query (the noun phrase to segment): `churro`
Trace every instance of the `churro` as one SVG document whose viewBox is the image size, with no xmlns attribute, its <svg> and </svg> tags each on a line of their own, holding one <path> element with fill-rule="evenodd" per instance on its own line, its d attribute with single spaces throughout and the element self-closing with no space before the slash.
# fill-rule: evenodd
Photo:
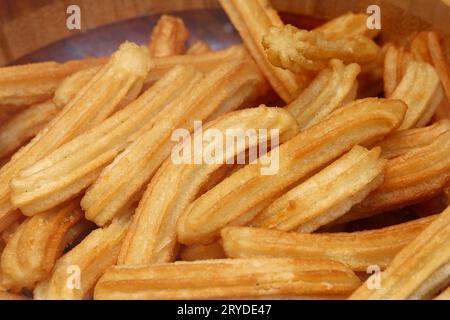
<svg viewBox="0 0 450 320">
<path fill-rule="evenodd" d="M 30 167 L 20 172 L 12 181 L 12 201 L 27 215 L 32 215 L 49 209 L 77 195 L 95 181 L 103 169 L 121 152 L 147 129 L 152 127 L 158 119 L 155 118 L 162 110 L 180 102 L 202 77 L 201 73 L 197 72 L 191 67 L 185 67 L 179 66 L 170 71 L 159 81 L 133 102 L 94 128 L 70 141 Z M 99 225 L 103 225 L 107 221 L 104 221 Z"/>
<path fill-rule="evenodd" d="M 277 68 L 270 63 L 266 56 L 261 42 L 264 36 L 269 32 L 272 27 L 276 27 L 280 28 L 284 26 L 278 14 L 271 6 L 268 0 L 248 0 L 244 1 L 234 0 L 218 0 L 239 33 L 245 44 L 270 83 L 273 88 L 285 102 L 289 102 L 293 100 L 307 84 L 309 80 L 308 77 L 295 75 L 289 71 Z"/>
<path fill-rule="evenodd" d="M 155 119 L 154 125 L 131 144 L 110 165 L 105 168 L 97 180 L 88 190 L 82 201 L 82 206 L 86 213 L 87 218 L 101 225 L 110 220 L 124 208 L 136 200 L 136 195 L 140 197 L 154 174 L 163 162 L 170 154 L 171 150 L 177 143 L 171 139 L 173 129 L 183 129 L 188 132 L 194 131 L 194 121 L 208 120 L 239 108 L 248 101 L 252 100 L 265 92 L 265 82 L 256 65 L 250 61 L 244 62 L 236 62 L 223 65 L 208 74 L 196 84 L 192 90 L 159 113 Z"/>
<path fill-rule="evenodd" d="M 293 101 L 285 107 L 296 119 L 301 129 L 305 129 L 317 123 L 325 118 L 336 109 L 350 102 L 356 98 L 356 89 L 358 85 L 356 78 L 361 68 L 356 64 L 350 64 L 346 66 L 339 60 L 332 59 L 330 63 L 329 67 L 321 71 L 305 90 Z"/>
<path fill-rule="evenodd" d="M 388 267 L 391 261 L 400 250 L 414 239 L 429 225 L 435 220 L 436 215 L 380 229 L 356 232 L 349 232 L 307 234 L 245 227 L 228 227 L 221 231 L 223 247 L 228 257 L 235 258 L 280 257 L 310 259 L 329 259 L 342 262 L 354 271 L 366 271 L 369 266 L 376 265 L 383 270 Z"/>
<path fill-rule="evenodd" d="M 77 71 L 104 63 L 104 59 L 85 59 L 83 60 L 74 60 L 61 64 L 54 62 L 46 62 L 0 68 L 0 106 L 8 105 L 19 106 L 26 106 L 35 104 L 49 99 L 53 96 L 54 92 L 60 83 L 68 76 Z"/>
<path fill-rule="evenodd" d="M 450 180 L 450 130 L 438 136 L 431 144 L 412 150 L 387 162 L 386 167 L 384 180 L 380 187 L 369 195 L 365 200 L 358 204 L 347 214 L 336 221 L 336 223 L 342 223 L 372 216 L 379 213 L 404 207 L 431 198 L 436 195 L 447 185 Z"/>
<path fill-rule="evenodd" d="M 207 184 L 216 171 L 220 169 L 228 160 L 232 159 L 246 150 L 258 147 L 261 141 L 265 141 L 273 139 L 270 132 L 277 130 L 281 144 L 298 133 L 298 126 L 293 117 L 285 109 L 261 107 L 233 112 L 213 121 L 205 127 L 204 131 L 211 129 L 225 134 L 234 130 L 245 132 L 249 130 L 264 129 L 265 134 L 258 134 L 247 140 L 242 144 L 222 146 L 222 141 L 215 140 L 203 141 L 201 150 L 215 150 L 219 147 L 223 149 L 220 160 L 213 163 L 204 162 L 196 165 L 192 160 L 191 164 L 180 164 L 175 162 L 169 157 L 156 174 L 143 197 L 137 210 L 121 251 L 118 263 L 129 265 L 168 262 L 173 261 L 176 256 L 176 224 L 179 217 L 193 201 L 203 186 Z M 196 152 L 195 135 L 187 140 L 188 148 Z M 168 184 L 175 187 L 168 189 Z"/>
<path fill-rule="evenodd" d="M 260 175 L 261 164 L 247 165 L 230 176 L 201 196 L 189 207 L 179 219 L 177 229 L 178 239 L 182 244 L 211 243 L 219 237 L 220 229 L 228 225 L 245 225 L 277 198 L 358 144 L 366 145 L 380 139 L 398 127 L 404 116 L 406 109 L 404 103 L 398 100 L 389 100 L 370 98 L 356 101 L 335 111 L 330 117 L 302 132 L 270 153 L 277 152 L 279 160 L 278 172 L 272 175 Z"/>
<path fill-rule="evenodd" d="M 402 299 L 430 299 L 441 290 L 446 288 L 450 282 L 450 207 L 443 212 L 421 233 L 398 253 L 385 271 L 380 274 L 381 285 L 378 289 L 371 288 L 366 282 L 351 295 L 350 299 L 381 299 L 388 300 L 393 299 L 397 300 Z"/>
<path fill-rule="evenodd" d="M 370 192 L 377 188 L 383 181 L 383 173 L 386 160 L 380 158 L 381 148 L 376 148 L 369 151 L 361 146 L 355 146 L 352 150 L 318 173 L 289 191 L 276 200 L 252 221 L 252 225 L 257 227 L 287 231 L 294 230 L 301 232 L 312 232 L 345 214 L 356 204 L 364 200 Z"/>
<path fill-rule="evenodd" d="M 167 264 L 160 264 L 149 266 L 116 266 L 108 269 L 98 282 L 95 289 L 94 298 L 101 300 L 124 299 L 204 299 L 287 298 L 319 298 L 344 297 L 350 294 L 360 283 L 359 278 L 349 269 L 342 264 L 329 260 L 310 260 L 280 259 L 242 259 L 210 260 L 195 262 L 178 262 Z"/>
<path fill-rule="evenodd" d="M 163 57 L 182 54 L 186 51 L 186 42 L 189 36 L 189 32 L 184 24 L 183 19 L 168 15 L 162 15 L 153 30 L 149 42 L 149 52 L 152 57 Z"/>
<path fill-rule="evenodd" d="M 33 289 L 35 284 L 49 277 L 56 261 L 63 253 L 64 249 L 78 239 L 80 235 L 84 234 L 90 230 L 92 225 L 83 219 L 83 213 L 79 206 L 79 200 L 74 200 L 58 208 L 35 216 L 24 221 L 14 233 L 8 242 L 2 255 L 1 262 L 1 270 L 3 277 L 3 285 L 6 287 L 15 291 L 19 291 L 23 288 Z"/>
<path fill-rule="evenodd" d="M 262 42 L 269 61 L 275 66 L 289 70 L 296 73 L 313 72 L 319 71 L 326 67 L 329 60 L 333 58 L 339 59 L 346 63 L 350 63 L 355 62 L 359 64 L 366 64 L 376 60 L 380 52 L 380 48 L 369 38 L 362 36 L 347 37 L 339 40 L 328 40 L 322 33 L 313 31 L 301 30 L 291 25 L 287 25 L 283 27 L 274 28 L 264 37 Z"/>
<path fill-rule="evenodd" d="M 125 235 L 125 232 L 129 224 L 129 219 L 125 216 L 120 219 L 115 220 L 107 227 L 93 231 L 80 243 L 58 260 L 53 270 L 50 278 L 40 283 L 34 291 L 34 298 L 40 300 L 77 300 L 86 299 L 92 297 L 94 287 L 98 280 L 108 268 L 116 263 L 121 243 Z"/>
<path fill-rule="evenodd" d="M 397 47 L 391 43 L 387 43 L 383 49 L 385 50 L 384 63 L 383 79 L 384 83 L 384 93 L 385 97 L 391 97 L 393 93 L 401 81 L 406 71 L 408 63 L 413 60 L 412 55 L 402 46 Z"/>
<path fill-rule="evenodd" d="M 442 134 L 450 130 L 450 120 L 445 119 L 434 123 L 430 126 L 399 131 L 393 133 L 377 145 L 382 148 L 382 157 L 389 159 L 397 157 L 417 148 L 424 147 L 432 143 Z"/>
<path fill-rule="evenodd" d="M 415 127 L 421 127 L 427 125 L 436 110 L 437 106 L 441 103 L 443 96 L 442 88 L 439 82 L 439 78 L 434 68 L 430 65 L 422 62 L 410 61 L 407 66 L 404 76 L 390 97 L 393 99 L 400 99 L 408 105 L 408 109 L 403 123 L 398 130 L 403 130 Z"/>
<path fill-rule="evenodd" d="M 21 147 L 27 143 L 58 114 L 59 110 L 52 101 L 47 101 L 30 107 L 12 118 L 0 127 L 0 159 L 9 156 L 15 152 Z"/>
</svg>

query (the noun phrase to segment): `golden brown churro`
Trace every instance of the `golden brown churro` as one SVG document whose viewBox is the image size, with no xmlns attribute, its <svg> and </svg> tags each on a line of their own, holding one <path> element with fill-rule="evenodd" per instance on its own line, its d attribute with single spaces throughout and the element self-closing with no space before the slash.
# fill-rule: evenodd
<svg viewBox="0 0 450 320">
<path fill-rule="evenodd" d="M 369 38 L 362 36 L 349 37 L 339 40 L 328 40 L 320 32 L 301 30 L 291 25 L 272 29 L 263 39 L 262 43 L 269 60 L 273 65 L 299 73 L 311 71 L 315 72 L 325 68 L 329 60 L 333 58 L 339 59 L 346 63 L 350 63 L 355 62 L 359 64 L 366 64 L 376 60 L 380 52 L 380 48 Z"/>
<path fill-rule="evenodd" d="M 184 24 L 183 19 L 168 15 L 162 15 L 158 21 L 152 32 L 149 44 L 149 52 L 152 57 L 163 57 L 182 54 L 186 51 L 186 42 L 189 36 L 189 32 Z"/>
<path fill-rule="evenodd" d="M 0 106 L 6 105 L 23 106 L 32 105 L 46 100 L 52 97 L 54 92 L 63 79 L 77 71 L 104 63 L 104 59 L 85 59 L 71 61 L 61 64 L 54 62 L 47 62 L 0 68 Z"/>
<path fill-rule="evenodd" d="M 393 99 L 400 99 L 408 105 L 408 110 L 404 121 L 398 130 L 403 130 L 415 127 L 421 127 L 427 125 L 436 110 L 437 106 L 441 103 L 443 97 L 442 88 L 440 85 L 438 76 L 435 70 L 431 65 L 420 62 L 412 61 L 408 63 L 404 76 L 390 97 Z"/>
<path fill-rule="evenodd" d="M 146 49 L 130 43 L 122 45 L 109 61 L 102 69 L 77 95 L 31 142 L 14 155 L 10 162 L 1 168 L 0 173 L 0 232 L 19 215 L 12 204 L 10 198 L 10 180 L 22 170 L 32 165 L 49 154 L 62 145 L 92 127 L 98 124 L 115 112 L 125 98 L 129 98 L 131 94 L 137 95 L 136 88 L 141 87 L 150 65 L 150 59 Z"/>
<path fill-rule="evenodd" d="M 58 114 L 59 110 L 52 101 L 49 101 L 34 105 L 19 113 L 18 115 L 14 116 L 8 121 L 0 127 L 0 159 L 9 156 L 15 152 L 21 147 L 28 142 Z"/>
<path fill-rule="evenodd" d="M 393 93 L 402 79 L 406 71 L 407 66 L 409 62 L 413 60 L 412 56 L 403 46 L 397 47 L 391 43 L 387 43 L 383 48 L 385 50 L 383 78 L 384 82 L 384 91 L 385 97 L 391 97 Z"/>
<path fill-rule="evenodd" d="M 367 282 L 352 294 L 351 299 L 430 299 L 441 290 L 446 288 L 450 282 L 450 206 L 444 211 L 428 227 L 398 253 L 385 271 L 380 274 L 381 284 L 380 288 L 375 289 L 370 287 Z"/>
<path fill-rule="evenodd" d="M 223 65 L 207 75 L 189 92 L 158 114 L 153 126 L 127 147 L 125 151 L 115 159 L 113 163 L 105 168 L 98 179 L 88 190 L 82 201 L 82 207 L 86 212 L 86 216 L 91 220 L 101 225 L 110 220 L 124 208 L 136 201 L 136 196 L 141 196 L 151 178 L 163 162 L 170 154 L 172 148 L 177 144 L 171 138 L 173 130 L 178 128 L 190 132 L 194 130 L 194 121 L 208 120 L 239 108 L 242 104 L 259 96 L 265 91 L 265 82 L 256 65 L 249 60 L 245 62 L 236 62 Z"/>
<path fill-rule="evenodd" d="M 125 235 L 129 219 L 123 216 L 121 219 L 115 220 L 107 227 L 93 231 L 79 244 L 59 259 L 56 264 L 49 279 L 39 284 L 34 291 L 34 298 L 40 300 L 46 299 L 51 300 L 78 300 L 92 297 L 94 287 L 100 277 L 104 274 L 105 270 L 116 263 L 121 243 Z"/>
<path fill-rule="evenodd" d="M 349 294 L 359 285 L 360 281 L 353 272 L 342 264 L 329 260 L 311 260 L 275 259 L 243 259 L 209 260 L 197 262 L 179 262 L 149 266 L 116 266 L 109 269 L 102 277 L 96 285 L 94 299 L 217 299 L 274 298 L 288 297 L 293 298 L 344 297 Z"/>
<path fill-rule="evenodd" d="M 356 64 L 350 64 L 346 66 L 339 60 L 331 60 L 329 67 L 321 71 L 305 90 L 293 101 L 288 105 L 285 108 L 292 113 L 297 120 L 301 129 L 305 129 L 317 123 L 325 118 L 336 109 L 345 104 L 350 102 L 356 98 L 356 90 L 358 83 L 356 78 L 361 68 Z"/>
<path fill-rule="evenodd" d="M 12 181 L 12 200 L 27 215 L 32 215 L 51 208 L 77 195 L 97 179 L 100 173 L 115 157 L 144 132 L 155 124 L 157 115 L 165 108 L 182 101 L 183 97 L 192 90 L 195 85 L 202 77 L 201 73 L 197 72 L 191 67 L 185 67 L 179 66 L 170 71 L 159 81 L 129 105 L 86 133 L 82 134 L 56 150 L 32 166 L 20 172 Z"/>
<path fill-rule="evenodd" d="M 242 39 L 273 88 L 285 102 L 290 102 L 295 98 L 308 82 L 307 77 L 300 77 L 293 74 L 289 71 L 280 69 L 273 66 L 268 60 L 266 56 L 261 42 L 264 36 L 269 32 L 272 27 L 282 28 L 284 25 L 277 13 L 271 6 L 268 0 L 248 0 L 244 1 L 236 0 L 220 0 L 221 5 L 240 34 Z"/>
<path fill-rule="evenodd" d="M 393 133 L 379 144 L 378 144 L 382 149 L 382 157 L 389 159 L 397 157 L 417 148 L 423 147 L 432 143 L 442 134 L 450 130 L 450 120 L 444 119 L 429 126 L 421 128 L 417 128 L 399 131 Z"/>
<path fill-rule="evenodd" d="M 450 131 L 447 131 L 436 138 L 431 144 L 415 149 L 387 162 L 386 166 L 384 182 L 378 189 L 373 192 L 362 202 L 357 205 L 347 214 L 335 222 L 342 223 L 372 216 L 379 213 L 403 207 L 431 198 L 436 195 L 447 185 L 450 180 Z"/>
<path fill-rule="evenodd" d="M 381 148 L 376 148 L 369 151 L 361 146 L 355 146 L 352 150 L 318 173 L 289 191 L 276 200 L 252 221 L 252 225 L 263 228 L 284 230 L 285 231 L 296 230 L 300 232 L 312 232 L 345 214 L 356 204 L 364 200 L 370 192 L 377 188 L 383 181 L 383 173 L 386 160 L 380 158 Z"/>
<path fill-rule="evenodd" d="M 223 151 L 219 162 L 196 164 L 192 160 L 187 164 L 176 163 L 172 158 L 168 158 L 154 177 L 142 199 L 137 210 L 121 251 L 118 263 L 129 265 L 168 262 L 173 261 L 176 255 L 176 224 L 179 217 L 194 200 L 201 189 L 226 162 L 250 148 L 256 148 L 261 141 L 273 138 L 270 132 L 278 129 L 280 143 L 294 136 L 298 131 L 298 127 L 295 121 L 287 111 L 277 108 L 258 107 L 230 113 L 212 122 L 205 127 L 205 131 L 211 129 L 225 134 L 229 132 L 265 129 L 265 136 L 257 134 L 237 146 L 229 144 Z M 218 147 L 223 148 L 222 141 L 213 140 L 202 142 L 202 150 L 214 150 Z M 195 136 L 188 139 L 189 149 L 195 152 Z M 173 188 L 167 189 L 168 185 L 172 184 Z"/>
<path fill-rule="evenodd" d="M 192 204 L 180 218 L 178 222 L 178 239 L 182 244 L 211 243 L 219 237 L 220 229 L 228 225 L 243 225 L 251 221 L 260 212 L 278 197 L 322 168 L 349 150 L 355 145 L 372 143 L 386 135 L 398 127 L 403 118 L 406 108 L 403 102 L 396 100 L 375 99 L 371 98 L 356 101 L 336 111 L 328 118 L 304 131 L 271 152 L 277 152 L 279 156 L 279 165 L 276 174 L 270 175 L 260 175 L 261 164 L 245 166 L 201 196 Z"/>
<path fill-rule="evenodd" d="M 1 270 L 4 279 L 3 284 L 5 287 L 19 291 L 23 288 L 33 289 L 35 284 L 40 281 L 47 279 L 50 275 L 56 260 L 62 255 L 65 248 L 91 229 L 92 225 L 83 219 L 83 213 L 80 208 L 79 199 L 70 202 L 58 208 L 35 216 L 26 220 L 19 227 L 8 242 L 1 258 Z"/>
<path fill-rule="evenodd" d="M 437 216 L 432 216 L 376 230 L 345 233 L 326 233 L 308 234 L 244 227 L 229 227 L 221 230 L 223 247 L 228 257 L 235 258 L 278 257 L 310 259 L 329 259 L 342 262 L 354 271 L 367 271 L 368 266 L 377 265 L 382 269 L 386 268 L 397 253 L 435 220 Z"/>
</svg>

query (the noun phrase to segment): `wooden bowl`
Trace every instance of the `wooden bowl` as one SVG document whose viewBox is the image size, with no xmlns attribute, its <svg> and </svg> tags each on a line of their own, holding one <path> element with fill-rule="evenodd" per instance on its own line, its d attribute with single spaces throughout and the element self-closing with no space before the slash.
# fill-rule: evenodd
<svg viewBox="0 0 450 320">
<path fill-rule="evenodd" d="M 69 2 L 61 0 L 0 0 L 0 65 L 49 60 L 63 61 L 86 56 L 105 56 L 112 52 L 121 41 L 128 40 L 145 43 L 158 15 L 163 12 L 174 12 L 184 18 L 191 31 L 191 41 L 198 38 L 208 41 L 215 49 L 240 41 L 216 0 L 75 0 L 69 3 L 79 5 L 81 11 L 81 30 L 70 30 L 66 27 L 67 9 Z M 344 1 L 326 0 L 272 0 L 273 5 L 279 10 L 285 13 L 283 17 L 287 22 L 304 27 L 311 27 L 325 20 L 350 11 L 365 12 L 369 4 L 377 4 L 381 7 L 382 29 L 381 41 L 403 41 L 411 32 L 433 28 L 444 36 L 444 48 L 450 61 L 450 0 L 348 0 Z"/>
</svg>

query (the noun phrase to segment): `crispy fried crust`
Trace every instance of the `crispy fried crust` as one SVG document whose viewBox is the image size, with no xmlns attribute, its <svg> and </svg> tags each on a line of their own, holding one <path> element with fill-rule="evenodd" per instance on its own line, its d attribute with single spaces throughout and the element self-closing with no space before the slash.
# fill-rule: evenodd
<svg viewBox="0 0 450 320">
<path fill-rule="evenodd" d="M 46 100 L 51 98 L 59 84 L 68 76 L 77 71 L 94 66 L 103 64 L 106 59 L 86 59 L 71 61 L 61 64 L 54 62 L 46 62 L 0 68 L 0 106 L 8 105 L 19 106 L 23 106 L 32 105 Z"/>
<path fill-rule="evenodd" d="M 329 67 L 321 71 L 305 90 L 293 101 L 285 108 L 290 111 L 297 120 L 301 129 L 305 129 L 317 123 L 325 118 L 336 109 L 345 104 L 350 102 L 356 98 L 355 86 L 357 89 L 357 82 L 356 78 L 361 69 L 358 65 L 353 63 L 346 66 L 339 60 L 330 60 Z"/>
<path fill-rule="evenodd" d="M 367 23 L 368 15 L 361 13 L 356 13 L 349 12 L 330 20 L 318 27 L 314 29 L 314 31 L 323 33 L 327 39 L 332 40 L 336 40 L 348 37 L 358 36 L 362 35 L 370 38 L 374 38 L 380 33 L 380 29 L 371 29 L 367 28 Z"/>
<path fill-rule="evenodd" d="M 266 136 L 256 136 L 251 140 L 237 146 L 226 146 L 230 149 L 224 149 L 222 163 L 182 164 L 174 163 L 172 158 L 168 158 L 154 177 L 142 199 L 134 217 L 133 223 L 128 232 L 119 259 L 119 263 L 129 265 L 169 262 L 173 261 L 176 256 L 176 224 L 179 217 L 194 200 L 201 189 L 223 165 L 228 160 L 250 148 L 254 148 L 266 138 L 271 139 L 271 130 L 277 130 L 279 134 L 279 139 L 281 143 L 293 137 L 298 131 L 297 123 L 287 111 L 277 108 L 260 107 L 233 112 L 218 119 L 205 126 L 204 130 L 213 129 L 225 134 L 227 130 L 235 130 L 267 129 Z M 202 150 L 215 150 L 216 144 L 223 149 L 222 142 L 214 139 L 210 142 L 203 141 Z M 192 149 L 195 153 L 195 136 L 188 139 L 186 148 Z"/>
<path fill-rule="evenodd" d="M 159 264 L 151 266 L 116 266 L 109 269 L 102 277 L 96 285 L 94 298 L 99 300 L 116 299 L 228 299 L 289 297 L 287 298 L 341 297 L 346 296 L 359 285 L 360 281 L 351 270 L 339 263 L 328 260 L 263 259 L 227 259 L 225 260 L 211 260 L 196 262 L 179 262 L 167 264 Z"/>
<path fill-rule="evenodd" d="M 362 201 L 372 191 L 382 183 L 385 160 L 380 158 L 381 148 L 376 148 L 369 151 L 361 146 L 355 146 L 352 150 L 318 173 L 289 191 L 276 200 L 252 221 L 252 225 L 263 228 L 283 230 L 285 231 L 296 230 L 300 232 L 312 232 L 345 214 L 356 204 Z"/>
<path fill-rule="evenodd" d="M 380 53 L 380 48 L 369 38 L 362 36 L 347 37 L 339 40 L 327 40 L 324 35 L 319 32 L 302 30 L 290 25 L 282 27 L 274 28 L 264 37 L 262 42 L 269 61 L 275 66 L 290 70 L 296 73 L 302 73 L 310 71 L 319 71 L 325 68 L 329 60 L 333 58 L 339 59 L 346 63 L 355 62 L 359 64 L 367 64 L 375 60 Z"/>
<path fill-rule="evenodd" d="M 10 181 L 19 171 L 35 163 L 62 145 L 86 130 L 98 124 L 115 112 L 125 97 L 129 98 L 131 92 L 138 94 L 135 87 L 140 87 L 150 67 L 150 59 L 146 49 L 141 48 L 134 44 L 126 43 L 119 49 L 102 69 L 52 121 L 27 145 L 14 155 L 10 162 L 1 168 L 0 173 L 0 231 L 4 230 L 18 215 L 13 206 L 10 199 Z"/>
<path fill-rule="evenodd" d="M 277 13 L 271 6 L 268 0 L 249 0 L 245 1 L 235 0 L 220 0 L 221 5 L 239 33 L 245 44 L 270 83 L 279 96 L 286 102 L 292 101 L 307 84 L 309 80 L 308 77 L 299 77 L 286 70 L 282 70 L 273 66 L 268 60 L 265 54 L 261 42 L 263 38 L 273 26 L 280 28 L 284 25 Z"/>
<path fill-rule="evenodd" d="M 21 147 L 28 142 L 58 114 L 59 110 L 51 100 L 49 101 L 34 105 L 14 116 L 0 127 L 0 159 L 9 156 L 15 152 Z"/>
<path fill-rule="evenodd" d="M 210 243 L 219 237 L 220 229 L 228 225 L 243 225 L 249 222 L 262 210 L 281 195 L 325 166 L 330 163 L 357 144 L 365 144 L 372 143 L 397 128 L 403 118 L 406 108 L 403 102 L 396 100 L 388 100 L 372 98 L 356 101 L 336 111 L 328 118 L 316 125 L 302 132 L 278 148 L 271 151 L 271 155 L 277 151 L 279 162 L 279 170 L 273 175 L 260 175 L 261 163 L 245 166 L 201 196 L 193 203 L 179 219 L 177 232 L 179 241 L 184 244 Z"/>
<path fill-rule="evenodd" d="M 353 293 L 350 299 L 381 299 L 385 300 L 392 299 L 426 299 L 432 298 L 435 294 L 449 285 L 450 281 L 450 206 L 421 233 L 398 253 L 385 271 L 381 273 L 381 289 L 370 289 L 366 283 Z"/>
<path fill-rule="evenodd" d="M 141 195 L 151 178 L 163 162 L 170 154 L 172 148 L 176 143 L 171 138 L 174 129 L 183 128 L 189 132 L 194 130 L 194 121 L 208 120 L 239 108 L 245 102 L 259 96 L 266 90 L 261 88 L 265 82 L 255 64 L 249 60 L 245 62 L 236 62 L 223 65 L 207 75 L 191 90 L 156 116 L 154 126 L 145 132 L 137 139 L 111 164 L 104 169 L 99 178 L 88 190 L 82 201 L 82 206 L 88 218 L 101 225 L 110 220 L 122 210 L 134 201 L 137 195 Z"/>
<path fill-rule="evenodd" d="M 383 269 L 387 267 L 395 255 L 405 246 L 409 243 L 432 222 L 436 219 L 436 215 L 376 230 L 347 233 L 330 233 L 302 234 L 291 232 L 244 227 L 229 227 L 221 230 L 223 247 L 228 257 L 235 258 L 278 257 L 310 259 L 329 259 L 341 262 L 345 264 L 354 271 L 366 271 L 369 266 L 376 265 Z"/>
<path fill-rule="evenodd" d="M 153 30 L 149 42 L 149 52 L 152 57 L 163 57 L 175 55 L 184 54 L 186 50 L 186 42 L 189 36 L 189 32 L 181 18 L 168 15 L 162 15 Z"/>
<path fill-rule="evenodd" d="M 404 121 L 398 130 L 403 130 L 415 127 L 421 127 L 427 125 L 436 110 L 437 106 L 441 103 L 443 97 L 442 88 L 439 82 L 439 78 L 434 68 L 430 65 L 422 62 L 410 61 L 407 66 L 406 71 L 402 79 L 390 97 L 393 99 L 400 99 L 408 105 L 408 110 Z"/>
<path fill-rule="evenodd" d="M 385 211 L 393 210 L 431 198 L 439 193 L 450 182 L 450 131 L 447 131 L 436 138 L 434 142 L 428 145 L 413 150 L 403 155 L 388 161 L 386 166 L 384 183 L 376 190 L 369 195 L 364 201 L 357 205 L 347 214 L 335 222 L 342 223 L 372 216 L 378 213 Z"/>
<path fill-rule="evenodd" d="M 397 157 L 417 148 L 424 147 L 432 143 L 443 133 L 450 131 L 450 120 L 445 119 L 426 127 L 399 131 L 395 132 L 378 144 L 382 149 L 382 158 L 391 159 Z"/>
<path fill-rule="evenodd" d="M 34 291 L 34 298 L 40 300 L 75 300 L 86 299 L 92 297 L 92 293 L 95 285 L 100 277 L 104 274 L 105 270 L 116 263 L 119 250 L 129 223 L 129 219 L 125 217 L 115 220 L 107 227 L 93 231 L 79 244 L 58 260 L 49 279 L 40 283 Z M 79 288 L 77 288 L 77 281 L 79 281 Z M 79 279 L 75 278 L 79 275 Z"/>
<path fill-rule="evenodd" d="M 75 196 L 95 181 L 101 172 L 109 163 L 147 128 L 151 128 L 155 124 L 157 115 L 172 103 L 179 101 L 187 94 L 202 77 L 201 73 L 197 72 L 191 67 L 185 67 L 179 66 L 170 71 L 159 81 L 132 103 L 103 122 L 99 125 L 62 146 L 34 165 L 20 172 L 12 181 L 12 201 L 27 215 L 33 215 L 56 206 L 61 203 Z"/>
<path fill-rule="evenodd" d="M 63 254 L 63 250 L 81 235 L 86 233 L 92 228 L 92 224 L 83 219 L 83 213 L 80 208 L 79 199 L 70 202 L 58 208 L 35 216 L 26 220 L 20 226 L 13 234 L 6 246 L 1 259 L 1 271 L 3 275 L 3 285 L 9 289 L 19 291 L 23 288 L 32 289 L 37 282 L 47 279 L 50 275 L 56 260 Z"/>
</svg>

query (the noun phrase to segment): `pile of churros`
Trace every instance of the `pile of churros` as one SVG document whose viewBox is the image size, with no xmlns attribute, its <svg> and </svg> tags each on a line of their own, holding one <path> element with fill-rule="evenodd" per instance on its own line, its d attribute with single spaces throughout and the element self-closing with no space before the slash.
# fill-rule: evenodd
<svg viewBox="0 0 450 320">
<path fill-rule="evenodd" d="M 189 32 L 181 18 L 163 15 L 151 34 L 148 47 L 126 42 L 108 58 L 95 58 L 63 63 L 48 62 L 0 68 L 0 299 L 413 299 L 450 299 L 450 71 L 436 31 L 424 31 L 412 35 L 403 43 L 378 43 L 379 30 L 368 29 L 365 14 L 348 13 L 309 31 L 286 25 L 267 0 L 220 0 L 221 4 L 244 43 L 213 52 L 205 41 L 187 47 Z M 230 132 L 257 132 L 236 144 L 222 146 Z M 190 151 L 193 161 L 175 161 L 174 154 Z M 208 150 L 216 161 L 197 161 L 199 153 Z M 268 170 L 275 160 L 276 170 Z"/>
</svg>

